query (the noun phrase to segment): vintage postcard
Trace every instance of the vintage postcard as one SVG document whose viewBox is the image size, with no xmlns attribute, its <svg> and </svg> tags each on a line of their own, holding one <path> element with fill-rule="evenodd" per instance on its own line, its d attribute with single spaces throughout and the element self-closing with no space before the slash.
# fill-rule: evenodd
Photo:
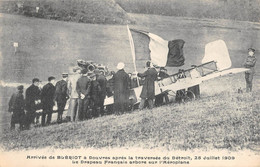
<svg viewBox="0 0 260 167">
<path fill-rule="evenodd" d="M 191 166 L 260 167 L 260 161 L 260 57 L 260 0 L 254 0 L 141 0 L 0 0 L 0 167 L 31 166 L 39 167 L 78 166 L 86 167 L 99 166 L 155 166 Z"/>
</svg>

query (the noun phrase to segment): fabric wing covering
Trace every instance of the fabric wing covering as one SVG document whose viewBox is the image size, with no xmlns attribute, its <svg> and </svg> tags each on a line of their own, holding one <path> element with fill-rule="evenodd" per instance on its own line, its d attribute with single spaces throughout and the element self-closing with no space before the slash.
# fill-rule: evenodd
<svg viewBox="0 0 260 167">
<path fill-rule="evenodd" d="M 143 31 L 132 29 L 130 29 L 132 34 L 135 45 L 135 50 L 136 60 L 151 60 L 151 62 L 155 65 L 163 67 L 167 66 L 172 67 L 178 67 L 184 65 L 184 63 L 185 59 L 183 53 L 183 47 L 185 42 L 181 39 L 174 40 L 170 41 L 167 41 L 155 34 Z M 140 37 L 142 36 L 147 36 L 145 37 Z"/>
<path fill-rule="evenodd" d="M 232 64 L 227 47 L 224 41 L 222 40 L 219 40 L 211 42 L 207 44 L 206 43 L 205 50 L 205 54 L 203 60 L 202 58 L 202 63 L 206 63 L 211 61 L 215 61 L 217 66 L 217 69 L 220 71 L 230 68 Z"/>
</svg>

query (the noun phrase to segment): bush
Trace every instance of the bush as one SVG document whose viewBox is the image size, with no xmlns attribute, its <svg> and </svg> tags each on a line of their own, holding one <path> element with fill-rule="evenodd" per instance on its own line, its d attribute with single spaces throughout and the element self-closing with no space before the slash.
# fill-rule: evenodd
<svg viewBox="0 0 260 167">
<path fill-rule="evenodd" d="M 86 23 L 114 24 L 126 24 L 128 20 L 132 20 L 128 16 L 126 12 L 122 9 L 112 0 L 104 0 L 100 1 L 92 0 L 77 0 L 55 1 L 48 0 L 34 1 L 29 1 L 21 2 L 17 0 L 15 1 L 2 2 L 0 12 L 15 14 L 19 14 L 24 15 L 29 17 L 33 17 L 51 19 L 65 21 L 70 21 Z M 36 7 L 39 7 L 39 11 L 36 13 Z"/>
</svg>

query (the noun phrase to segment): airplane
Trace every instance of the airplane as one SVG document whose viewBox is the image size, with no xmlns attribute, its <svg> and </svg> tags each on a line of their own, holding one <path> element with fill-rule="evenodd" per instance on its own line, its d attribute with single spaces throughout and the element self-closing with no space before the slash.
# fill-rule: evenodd
<svg viewBox="0 0 260 167">
<path fill-rule="evenodd" d="M 209 43 L 205 45 L 205 54 L 202 60 L 200 65 L 194 66 L 192 68 L 181 71 L 166 78 L 155 82 L 155 97 L 165 92 L 177 95 L 178 91 L 182 91 L 182 101 L 190 100 L 196 98 L 196 96 L 189 88 L 200 84 L 205 81 L 218 77 L 230 74 L 234 74 L 244 72 L 249 70 L 245 68 L 231 68 L 232 63 L 229 54 L 226 44 L 223 40 L 218 40 Z M 139 104 L 141 100 L 140 95 L 142 90 L 142 86 L 138 86 L 138 87 L 131 89 L 130 96 L 130 100 L 134 105 Z M 105 99 L 104 105 L 107 106 L 112 105 L 114 102 L 113 96 Z"/>
</svg>

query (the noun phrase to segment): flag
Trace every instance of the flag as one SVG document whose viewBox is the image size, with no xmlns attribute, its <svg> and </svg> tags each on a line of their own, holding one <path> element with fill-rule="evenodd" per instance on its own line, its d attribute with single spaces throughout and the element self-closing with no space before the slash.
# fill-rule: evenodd
<svg viewBox="0 0 260 167">
<path fill-rule="evenodd" d="M 181 39 L 171 40 L 173 41 L 167 41 L 155 34 L 139 30 L 131 29 L 130 29 L 134 43 L 135 43 L 135 59 L 138 60 L 151 60 L 152 63 L 158 66 L 163 67 L 167 66 L 172 67 L 178 67 L 184 65 L 185 58 L 184 57 L 183 52 L 183 48 L 185 41 Z"/>
<path fill-rule="evenodd" d="M 133 59 L 134 63 L 135 61 L 135 49 L 133 40 L 132 35 L 129 29 L 128 24 L 127 27 L 129 39 L 131 50 L 132 55 Z"/>
</svg>

